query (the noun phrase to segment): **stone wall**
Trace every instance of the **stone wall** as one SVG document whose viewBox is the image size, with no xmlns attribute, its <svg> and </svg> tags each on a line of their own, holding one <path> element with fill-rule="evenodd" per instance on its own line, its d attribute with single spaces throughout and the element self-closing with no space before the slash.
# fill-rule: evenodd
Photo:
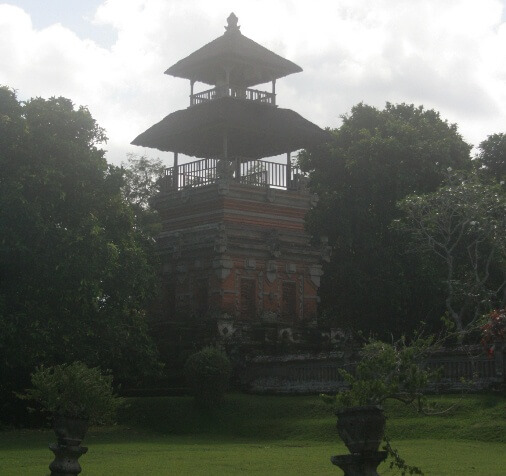
<svg viewBox="0 0 506 476">
<path fill-rule="evenodd" d="M 339 352 L 326 352 L 328 353 L 275 356 L 263 355 L 250 359 L 241 375 L 241 382 L 246 389 L 253 393 L 278 394 L 301 394 L 334 393 L 345 388 L 346 384 L 339 374 L 339 369 L 343 368 L 352 372 L 356 361 L 356 355 Z M 505 368 L 505 348 L 498 348 L 492 357 L 486 356 L 478 346 L 469 346 L 452 349 L 442 349 L 435 352 L 422 364 L 432 369 L 441 369 L 442 375 L 438 382 L 426 389 L 431 392 L 449 392 L 465 390 L 474 391 L 482 390 L 504 382 Z"/>
</svg>

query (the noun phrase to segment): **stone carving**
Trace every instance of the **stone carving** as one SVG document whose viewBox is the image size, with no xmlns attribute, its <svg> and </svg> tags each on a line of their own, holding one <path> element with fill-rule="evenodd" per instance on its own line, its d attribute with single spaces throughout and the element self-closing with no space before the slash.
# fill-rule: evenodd
<svg viewBox="0 0 506 476">
<path fill-rule="evenodd" d="M 278 259 L 281 255 L 280 243 L 279 234 L 277 230 L 273 229 L 268 232 L 268 233 L 266 241 L 268 246 L 269 251 L 272 256 Z"/>
<path fill-rule="evenodd" d="M 287 274 L 291 274 L 296 273 L 297 269 L 297 267 L 295 263 L 287 263 L 286 266 L 286 272 Z"/>
<path fill-rule="evenodd" d="M 316 287 L 320 287 L 320 280 L 323 273 L 321 265 L 314 265 L 309 268 L 309 273 L 311 281 Z"/>
<path fill-rule="evenodd" d="M 218 229 L 218 233 L 216 237 L 214 247 L 214 251 L 218 253 L 223 253 L 227 252 L 228 246 L 228 240 L 225 227 L 221 224 Z"/>
<path fill-rule="evenodd" d="M 255 269 L 256 267 L 256 260 L 251 258 L 246 258 L 245 261 L 245 268 L 248 269 Z"/>
<path fill-rule="evenodd" d="M 266 275 L 267 279 L 270 283 L 274 282 L 277 277 L 277 266 L 275 261 L 267 261 L 266 266 Z"/>
<path fill-rule="evenodd" d="M 213 268 L 217 277 L 222 280 L 227 278 L 229 275 L 233 266 L 232 260 L 225 258 L 221 258 L 213 260 Z"/>
<path fill-rule="evenodd" d="M 234 323 L 230 318 L 226 319 L 222 319 L 218 320 L 217 324 L 218 328 L 218 332 L 221 337 L 225 339 L 229 339 L 233 337 L 236 333 L 237 329 L 235 328 Z"/>
<path fill-rule="evenodd" d="M 240 26 L 238 24 L 238 17 L 232 12 L 227 19 L 227 25 L 224 29 L 228 32 L 232 32 L 236 31 L 236 32 L 240 30 Z"/>
</svg>

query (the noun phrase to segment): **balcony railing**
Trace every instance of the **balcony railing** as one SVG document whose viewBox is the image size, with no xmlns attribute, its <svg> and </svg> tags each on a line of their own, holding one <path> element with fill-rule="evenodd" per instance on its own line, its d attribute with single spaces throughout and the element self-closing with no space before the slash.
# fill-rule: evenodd
<svg viewBox="0 0 506 476">
<path fill-rule="evenodd" d="M 258 102 L 273 105 L 275 105 L 275 93 L 251 89 L 232 87 L 223 87 L 218 87 L 190 95 L 190 104 L 191 106 L 214 100 L 223 97 L 230 97 Z"/>
<path fill-rule="evenodd" d="M 242 162 L 238 159 L 204 159 L 165 169 L 163 191 L 172 191 L 200 187 L 217 182 L 218 179 L 230 180 L 244 184 L 262 187 L 270 187 L 284 189 L 296 189 L 300 186 L 302 175 L 300 169 L 285 164 L 260 160 L 253 160 Z"/>
</svg>

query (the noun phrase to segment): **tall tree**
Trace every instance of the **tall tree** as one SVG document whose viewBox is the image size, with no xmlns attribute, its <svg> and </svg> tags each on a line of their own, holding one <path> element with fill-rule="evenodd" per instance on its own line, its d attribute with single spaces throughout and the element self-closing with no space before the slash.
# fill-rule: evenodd
<svg viewBox="0 0 506 476">
<path fill-rule="evenodd" d="M 497 181 L 506 180 L 506 134 L 501 133 L 488 136 L 486 140 L 480 143 L 479 147 L 479 151 L 476 158 L 476 162 L 482 175 Z"/>
<path fill-rule="evenodd" d="M 441 264 L 441 274 L 439 278 L 444 285 L 446 311 L 461 335 L 476 322 L 479 317 L 495 308 L 503 307 L 506 303 L 506 195 L 501 185 L 481 183 L 476 174 L 465 176 L 450 170 L 447 181 L 443 187 L 429 194 L 409 196 L 400 202 L 399 206 L 405 215 L 399 222 L 400 227 L 409 233 L 414 244 L 413 250 L 420 254 L 428 254 L 430 258 L 435 257 Z"/>
<path fill-rule="evenodd" d="M 403 253 L 407 240 L 390 227 L 391 221 L 400 215 L 395 203 L 409 194 L 429 192 L 437 189 L 443 180 L 447 167 L 467 169 L 471 167 L 470 146 L 463 141 L 455 125 L 447 122 L 435 111 L 404 104 L 395 105 L 389 104 L 382 110 L 360 103 L 353 107 L 350 114 L 343 116 L 342 127 L 332 131 L 334 139 L 331 143 L 301 153 L 299 159 L 301 167 L 310 173 L 310 185 L 320 198 L 319 203 L 308 217 L 307 225 L 310 232 L 317 237 L 326 234 L 333 249 L 332 261 L 325 266 L 320 293 L 323 311 L 337 324 L 381 333 L 406 331 L 421 321 L 442 313 L 440 289 L 434 286 L 433 278 L 437 273 L 432 264 L 420 261 L 418 257 Z"/>
<path fill-rule="evenodd" d="M 157 367 L 156 350 L 147 333 L 144 310 L 154 288 L 155 265 L 151 251 L 152 243 L 135 225 L 133 211 L 122 195 L 123 174 L 120 168 L 108 166 L 99 145 L 106 140 L 104 133 L 84 106 L 77 108 L 66 98 L 34 99 L 21 103 L 14 92 L 5 87 L 0 89 L 0 257 L 0 372 L 3 397 L 26 383 L 27 376 L 38 363 L 50 364 L 80 360 L 92 365 L 112 370 L 118 379 L 136 379 Z"/>
<path fill-rule="evenodd" d="M 122 188 L 125 199 L 130 205 L 134 213 L 136 224 L 148 236 L 153 238 L 161 231 L 161 227 L 157 211 L 150 206 L 150 201 L 160 190 L 160 180 L 163 175 L 165 167 L 160 159 L 156 159 L 150 158 L 144 155 L 128 154 L 127 161 L 121 164 L 124 180 L 124 184 Z"/>
</svg>

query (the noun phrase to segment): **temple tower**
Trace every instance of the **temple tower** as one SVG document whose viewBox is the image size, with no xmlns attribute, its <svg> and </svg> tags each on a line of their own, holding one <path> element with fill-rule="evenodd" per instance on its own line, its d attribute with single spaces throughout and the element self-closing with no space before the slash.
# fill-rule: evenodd
<svg viewBox="0 0 506 476">
<path fill-rule="evenodd" d="M 242 35 L 236 15 L 231 13 L 224 34 L 170 67 L 165 73 L 191 81 L 189 108 L 174 112 L 138 136 L 132 144 L 174 152 L 174 165 L 165 171 L 161 192 L 153 201 L 162 218 L 163 230 L 157 240 L 162 257 L 165 292 L 165 310 L 167 319 L 182 319 L 192 315 L 216 324 L 214 329 L 224 338 L 250 335 L 264 323 L 276 334 L 296 340 L 296 330 L 316 318 L 322 255 L 327 253 L 326 247 L 314 248 L 304 228 L 304 216 L 316 199 L 306 189 L 306 179 L 292 163 L 291 153 L 327 139 L 325 132 L 293 111 L 277 107 L 276 81 L 284 76 L 302 71 L 299 66 L 281 57 Z M 179 153 L 199 159 L 188 163 L 179 163 Z M 263 159 L 283 154 L 287 161 L 267 161 Z M 253 88 L 270 82 L 270 92 Z M 201 83 L 211 87 L 196 93 L 196 85 Z"/>
</svg>

